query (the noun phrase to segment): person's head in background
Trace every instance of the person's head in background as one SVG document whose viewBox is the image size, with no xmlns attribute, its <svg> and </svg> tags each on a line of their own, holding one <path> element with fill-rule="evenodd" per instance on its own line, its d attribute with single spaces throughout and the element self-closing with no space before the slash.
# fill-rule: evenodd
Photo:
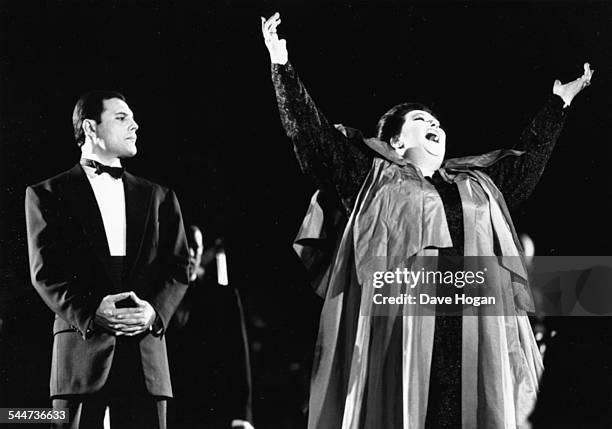
<svg viewBox="0 0 612 429">
<path fill-rule="evenodd" d="M 201 265 L 203 252 L 204 248 L 203 243 L 203 235 L 201 229 L 195 225 L 190 225 L 186 231 L 189 250 L 189 280 L 192 281 L 196 280 L 199 276 L 203 275 L 204 271 Z"/>
</svg>

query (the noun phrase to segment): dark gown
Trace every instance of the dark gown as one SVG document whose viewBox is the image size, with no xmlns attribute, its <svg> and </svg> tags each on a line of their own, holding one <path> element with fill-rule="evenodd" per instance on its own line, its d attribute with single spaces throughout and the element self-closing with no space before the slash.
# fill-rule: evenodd
<svg viewBox="0 0 612 429">
<path fill-rule="evenodd" d="M 272 65 L 272 79 L 275 89 L 282 123 L 287 134 L 291 138 L 298 161 L 304 173 L 314 180 L 317 187 L 337 196 L 347 215 L 352 212 L 357 194 L 370 168 L 373 154 L 367 147 L 354 146 L 345 136 L 329 123 L 321 111 L 315 105 L 290 63 L 286 65 Z M 484 169 L 504 195 L 507 204 L 511 209 L 526 200 L 538 182 L 555 145 L 567 112 L 560 97 L 551 95 L 544 106 L 523 132 L 515 148 L 526 152 L 521 157 L 507 157 Z M 461 369 L 462 325 L 460 316 L 437 314 L 435 324 L 426 425 L 429 428 L 452 428 L 461 427 Z M 446 182 L 437 171 L 429 180 L 434 186 L 441 197 L 453 245 L 452 247 L 439 249 L 439 270 L 461 270 L 455 257 L 464 255 L 463 211 L 457 184 Z"/>
</svg>

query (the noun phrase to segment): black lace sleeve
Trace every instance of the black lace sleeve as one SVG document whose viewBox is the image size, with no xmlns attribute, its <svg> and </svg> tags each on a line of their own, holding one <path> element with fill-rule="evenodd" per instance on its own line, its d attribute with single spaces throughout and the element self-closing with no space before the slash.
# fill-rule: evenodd
<svg viewBox="0 0 612 429">
<path fill-rule="evenodd" d="M 288 137 L 292 140 L 298 161 L 303 172 L 314 180 L 318 188 L 335 193 L 341 200 L 343 205 L 349 213 L 352 209 L 356 195 L 369 169 L 372 158 L 365 145 L 357 145 L 350 141 L 328 121 L 312 100 L 291 64 L 284 65 L 272 64 L 272 79 L 275 90 L 282 124 Z"/>
<path fill-rule="evenodd" d="M 524 155 L 517 157 L 506 157 L 484 170 L 492 179 L 500 190 L 510 208 L 516 207 L 527 199 L 539 181 L 553 150 L 558 137 L 562 129 L 568 109 L 563 107 L 563 100 L 559 96 L 551 95 L 544 106 L 523 131 L 516 149 L 525 151 Z"/>
</svg>

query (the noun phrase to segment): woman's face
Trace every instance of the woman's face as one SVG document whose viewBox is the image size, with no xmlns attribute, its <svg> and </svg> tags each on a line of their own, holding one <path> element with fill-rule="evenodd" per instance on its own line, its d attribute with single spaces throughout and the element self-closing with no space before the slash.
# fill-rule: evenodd
<svg viewBox="0 0 612 429">
<path fill-rule="evenodd" d="M 415 161 L 437 164 L 441 165 L 445 154 L 446 133 L 440 126 L 439 122 L 434 116 L 427 112 L 422 110 L 412 110 L 405 115 L 405 122 L 399 135 L 393 139 L 391 143 L 396 152 L 401 156 L 410 160 Z"/>
</svg>

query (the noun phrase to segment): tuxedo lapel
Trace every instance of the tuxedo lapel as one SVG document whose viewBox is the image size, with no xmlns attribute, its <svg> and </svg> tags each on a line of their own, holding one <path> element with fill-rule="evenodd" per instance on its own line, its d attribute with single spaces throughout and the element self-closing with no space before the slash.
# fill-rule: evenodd
<svg viewBox="0 0 612 429">
<path fill-rule="evenodd" d="M 112 279 L 110 268 L 110 254 L 102 217 L 96 200 L 95 195 L 81 166 L 78 164 L 68 172 L 68 182 L 66 197 L 78 222 L 81 226 L 92 248 L 103 264 L 108 276 Z"/>
<path fill-rule="evenodd" d="M 125 197 L 127 232 L 126 255 L 126 268 L 125 272 L 129 279 L 141 250 L 146 228 L 150 213 L 153 189 L 149 184 L 126 172 L 123 177 Z"/>
</svg>

